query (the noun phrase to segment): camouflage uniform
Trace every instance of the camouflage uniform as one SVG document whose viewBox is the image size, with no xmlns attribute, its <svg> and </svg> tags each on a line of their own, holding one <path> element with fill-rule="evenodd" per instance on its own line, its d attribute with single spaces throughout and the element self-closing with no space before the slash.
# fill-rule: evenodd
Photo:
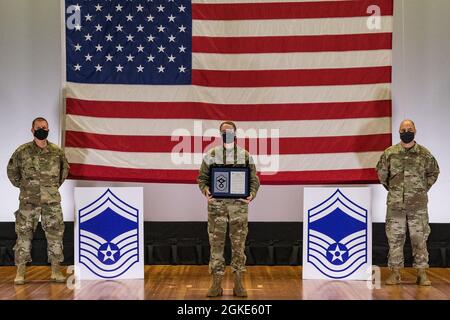
<svg viewBox="0 0 450 320">
<path fill-rule="evenodd" d="M 16 220 L 15 228 L 17 236 L 17 241 L 14 247 L 16 265 L 31 262 L 31 242 L 40 217 L 46 236 L 48 244 L 47 250 L 49 262 L 63 262 L 63 245 L 62 241 L 64 229 L 63 215 L 60 203 L 61 198 L 58 190 L 68 175 L 69 166 L 63 151 L 56 145 L 48 142 L 46 147 L 42 149 L 33 141 L 21 146 L 15 151 L 8 163 L 7 172 L 9 179 L 14 186 L 20 188 L 19 209 L 15 212 Z"/>
<path fill-rule="evenodd" d="M 392 146 L 383 153 L 377 165 L 377 170 L 380 181 L 388 191 L 387 204 L 386 232 L 390 248 L 389 252 L 388 265 L 391 269 L 396 268 L 402 268 L 404 264 L 403 249 L 408 224 L 414 260 L 413 268 L 428 268 L 428 262 L 427 239 L 430 233 L 427 208 L 428 198 L 427 193 L 439 176 L 439 167 L 436 160 L 426 148 L 416 143 L 412 148 L 406 149 L 400 144 Z"/>
<path fill-rule="evenodd" d="M 246 257 L 244 252 L 246 239 L 248 231 L 248 204 L 236 199 L 214 199 L 208 202 L 208 231 L 210 246 L 210 257 L 209 272 L 215 274 L 223 275 L 225 270 L 225 261 L 223 255 L 228 222 L 230 227 L 229 231 L 232 249 L 232 260 L 231 265 L 233 272 L 239 271 L 240 272 L 245 271 L 245 267 Z M 202 193 L 210 186 L 210 168 L 216 165 L 234 167 L 244 167 L 248 166 L 250 169 L 250 182 L 249 186 L 250 194 L 255 197 L 260 184 L 258 176 L 256 174 L 256 168 L 252 158 L 247 151 L 237 146 L 233 149 L 227 150 L 222 146 L 218 146 L 208 151 L 203 160 L 197 180 Z"/>
</svg>

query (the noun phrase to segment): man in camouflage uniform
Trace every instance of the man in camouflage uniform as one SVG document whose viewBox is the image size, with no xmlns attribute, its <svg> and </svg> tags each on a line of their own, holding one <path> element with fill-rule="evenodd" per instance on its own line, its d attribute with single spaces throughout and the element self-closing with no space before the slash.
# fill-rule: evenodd
<svg viewBox="0 0 450 320">
<path fill-rule="evenodd" d="M 56 145 L 47 141 L 48 131 L 48 122 L 43 118 L 38 117 L 33 121 L 31 130 L 34 136 L 34 140 L 19 147 L 14 153 L 9 161 L 7 169 L 8 178 L 14 186 L 20 188 L 19 208 L 15 213 L 16 222 L 15 227 L 17 238 L 14 248 L 17 273 L 14 284 L 24 284 L 26 263 L 31 262 L 31 246 L 33 235 L 40 218 L 48 243 L 47 249 L 48 255 L 48 260 L 51 264 L 52 270 L 51 280 L 57 282 L 65 282 L 65 277 L 61 274 L 60 264 L 63 260 L 63 240 L 64 225 L 62 211 L 60 203 L 61 198 L 58 190 L 68 175 L 69 166 L 63 151 Z"/>
<path fill-rule="evenodd" d="M 198 177 L 199 188 L 208 200 L 208 231 L 210 247 L 210 256 L 209 271 L 212 275 L 212 284 L 206 296 L 213 297 L 222 295 L 223 291 L 221 284 L 225 269 L 224 248 L 228 222 L 230 231 L 229 231 L 232 249 L 232 259 L 231 266 L 234 278 L 234 285 L 233 294 L 242 297 L 246 297 L 247 293 L 242 283 L 242 274 L 245 270 L 246 257 L 244 252 L 246 239 L 248 231 L 248 205 L 255 197 L 260 184 L 259 179 L 256 173 L 256 168 L 252 158 L 247 151 L 236 145 L 236 125 L 232 122 L 226 121 L 221 124 L 219 129 L 223 138 L 223 144 L 208 151 L 203 160 Z M 250 171 L 249 184 L 250 195 L 245 199 L 213 199 L 209 190 L 210 184 L 210 168 L 215 165 L 235 167 L 249 167 Z"/>
<path fill-rule="evenodd" d="M 428 267 L 428 260 L 427 241 L 430 231 L 427 208 L 428 198 L 427 193 L 439 176 L 439 164 L 428 150 L 414 141 L 416 129 L 412 120 L 404 120 L 400 126 L 400 143 L 390 147 L 383 153 L 377 165 L 377 170 L 380 181 L 388 191 L 387 204 L 386 231 L 389 244 L 389 250 L 388 265 L 391 271 L 385 284 L 392 285 L 401 283 L 400 270 L 404 265 L 403 248 L 405 240 L 407 226 L 408 226 L 412 245 L 414 262 L 413 266 L 418 269 L 417 284 L 427 286 L 431 285 L 425 271 Z"/>
</svg>

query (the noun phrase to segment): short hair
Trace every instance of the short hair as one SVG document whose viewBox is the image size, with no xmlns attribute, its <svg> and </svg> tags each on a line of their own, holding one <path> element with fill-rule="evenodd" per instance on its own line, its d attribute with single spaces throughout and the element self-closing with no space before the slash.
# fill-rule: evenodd
<svg viewBox="0 0 450 320">
<path fill-rule="evenodd" d="M 45 118 L 41 117 L 38 117 L 34 119 L 32 123 L 32 128 L 34 128 L 35 123 L 39 121 L 45 121 L 47 124 L 48 126 L 48 122 Z"/>
<path fill-rule="evenodd" d="M 234 129 L 236 132 L 237 128 L 234 122 L 230 121 L 225 121 L 221 123 L 219 127 L 219 130 L 221 130 L 222 126 L 226 124 L 231 125 Z"/>
</svg>

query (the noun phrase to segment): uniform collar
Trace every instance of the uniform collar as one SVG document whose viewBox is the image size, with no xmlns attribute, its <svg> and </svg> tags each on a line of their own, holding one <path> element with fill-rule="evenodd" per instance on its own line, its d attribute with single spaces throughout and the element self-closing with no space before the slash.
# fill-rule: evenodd
<svg viewBox="0 0 450 320">
<path fill-rule="evenodd" d="M 222 147 L 224 151 L 229 152 L 234 149 L 235 152 L 237 149 L 237 145 L 235 142 L 232 150 L 231 148 L 229 149 L 227 149 L 223 143 L 222 146 Z"/>
<path fill-rule="evenodd" d="M 40 148 L 36 143 L 34 139 L 33 139 L 32 143 L 34 151 L 35 150 L 41 152 L 47 152 L 47 151 L 49 147 L 50 143 L 47 139 L 47 143 L 45 147 L 44 148 Z"/>
<path fill-rule="evenodd" d="M 406 153 L 407 152 L 418 152 L 418 144 L 419 143 L 415 142 L 414 146 L 409 149 L 404 148 L 401 144 L 400 142 L 399 145 L 401 151 Z"/>
</svg>

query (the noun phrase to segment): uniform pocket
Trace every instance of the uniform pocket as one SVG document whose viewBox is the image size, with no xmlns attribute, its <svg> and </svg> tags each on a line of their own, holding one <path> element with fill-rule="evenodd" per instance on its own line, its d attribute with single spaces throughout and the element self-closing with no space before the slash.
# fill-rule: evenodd
<svg viewBox="0 0 450 320">
<path fill-rule="evenodd" d="M 396 169 L 398 170 L 393 170 L 390 172 L 389 179 L 389 188 L 393 187 L 400 186 L 403 179 L 403 171 Z"/>
<path fill-rule="evenodd" d="M 52 155 L 47 158 L 41 163 L 41 172 L 46 175 L 50 177 L 51 179 L 59 182 L 60 170 L 60 164 L 59 157 L 55 156 L 56 155 Z"/>
</svg>

